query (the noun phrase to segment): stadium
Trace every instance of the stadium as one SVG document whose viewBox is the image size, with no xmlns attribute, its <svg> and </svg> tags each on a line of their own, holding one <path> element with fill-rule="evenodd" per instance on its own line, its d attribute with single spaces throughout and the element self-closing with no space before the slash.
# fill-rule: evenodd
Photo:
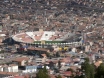
<svg viewBox="0 0 104 78">
<path fill-rule="evenodd" d="M 52 31 L 51 31 L 36 31 L 32 32 L 25 32 L 19 33 L 15 35 L 11 36 L 13 37 L 11 38 L 17 42 L 25 43 L 30 44 L 57 44 L 66 43 L 67 39 L 68 39 L 74 35 L 73 33 L 67 32 Z"/>
</svg>

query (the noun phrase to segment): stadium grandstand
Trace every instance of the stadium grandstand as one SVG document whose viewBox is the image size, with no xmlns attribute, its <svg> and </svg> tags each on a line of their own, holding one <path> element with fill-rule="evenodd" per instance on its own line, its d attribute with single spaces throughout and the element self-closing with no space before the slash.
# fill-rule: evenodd
<svg viewBox="0 0 104 78">
<path fill-rule="evenodd" d="M 25 32 L 19 33 L 17 34 L 12 36 L 13 40 L 15 40 L 15 41 L 29 44 L 61 44 L 66 43 L 66 40 L 74 35 L 74 34 L 70 32 L 66 32 L 52 31 L 42 31 L 38 30 L 40 31 L 29 32 Z"/>
</svg>

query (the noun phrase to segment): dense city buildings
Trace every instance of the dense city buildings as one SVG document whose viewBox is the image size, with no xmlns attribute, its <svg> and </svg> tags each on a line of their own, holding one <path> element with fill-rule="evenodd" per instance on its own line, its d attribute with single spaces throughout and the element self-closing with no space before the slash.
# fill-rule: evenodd
<svg viewBox="0 0 104 78">
<path fill-rule="evenodd" d="M 104 78 L 104 73 L 102 73 L 102 72 L 104 68 L 104 18 L 104 0 L 0 0 L 0 78 L 42 78 L 40 77 L 49 78 L 99 78 Z"/>
</svg>

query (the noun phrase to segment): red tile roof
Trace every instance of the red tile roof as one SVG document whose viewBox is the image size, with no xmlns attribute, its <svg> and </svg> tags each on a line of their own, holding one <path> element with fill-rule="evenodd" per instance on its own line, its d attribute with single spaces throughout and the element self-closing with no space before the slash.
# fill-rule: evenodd
<svg viewBox="0 0 104 78">
<path fill-rule="evenodd" d="M 0 72 L 0 74 L 7 75 L 15 75 L 13 76 L 18 75 L 18 73 L 8 72 Z"/>
<path fill-rule="evenodd" d="M 26 78 L 23 76 L 14 76 L 14 78 Z"/>
<path fill-rule="evenodd" d="M 70 71 L 65 71 L 63 74 L 66 76 L 72 76 L 72 72 Z"/>
<path fill-rule="evenodd" d="M 19 57 L 15 59 L 12 61 L 20 62 L 24 60 L 29 60 L 29 58 L 27 57 Z"/>
</svg>

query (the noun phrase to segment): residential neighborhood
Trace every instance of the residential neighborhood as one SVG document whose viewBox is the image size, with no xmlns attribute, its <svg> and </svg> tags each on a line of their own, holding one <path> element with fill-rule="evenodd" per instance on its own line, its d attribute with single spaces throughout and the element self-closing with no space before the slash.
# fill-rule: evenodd
<svg viewBox="0 0 104 78">
<path fill-rule="evenodd" d="M 0 0 L 0 78 L 99 78 L 104 78 L 104 1 L 102 0 Z"/>
</svg>

